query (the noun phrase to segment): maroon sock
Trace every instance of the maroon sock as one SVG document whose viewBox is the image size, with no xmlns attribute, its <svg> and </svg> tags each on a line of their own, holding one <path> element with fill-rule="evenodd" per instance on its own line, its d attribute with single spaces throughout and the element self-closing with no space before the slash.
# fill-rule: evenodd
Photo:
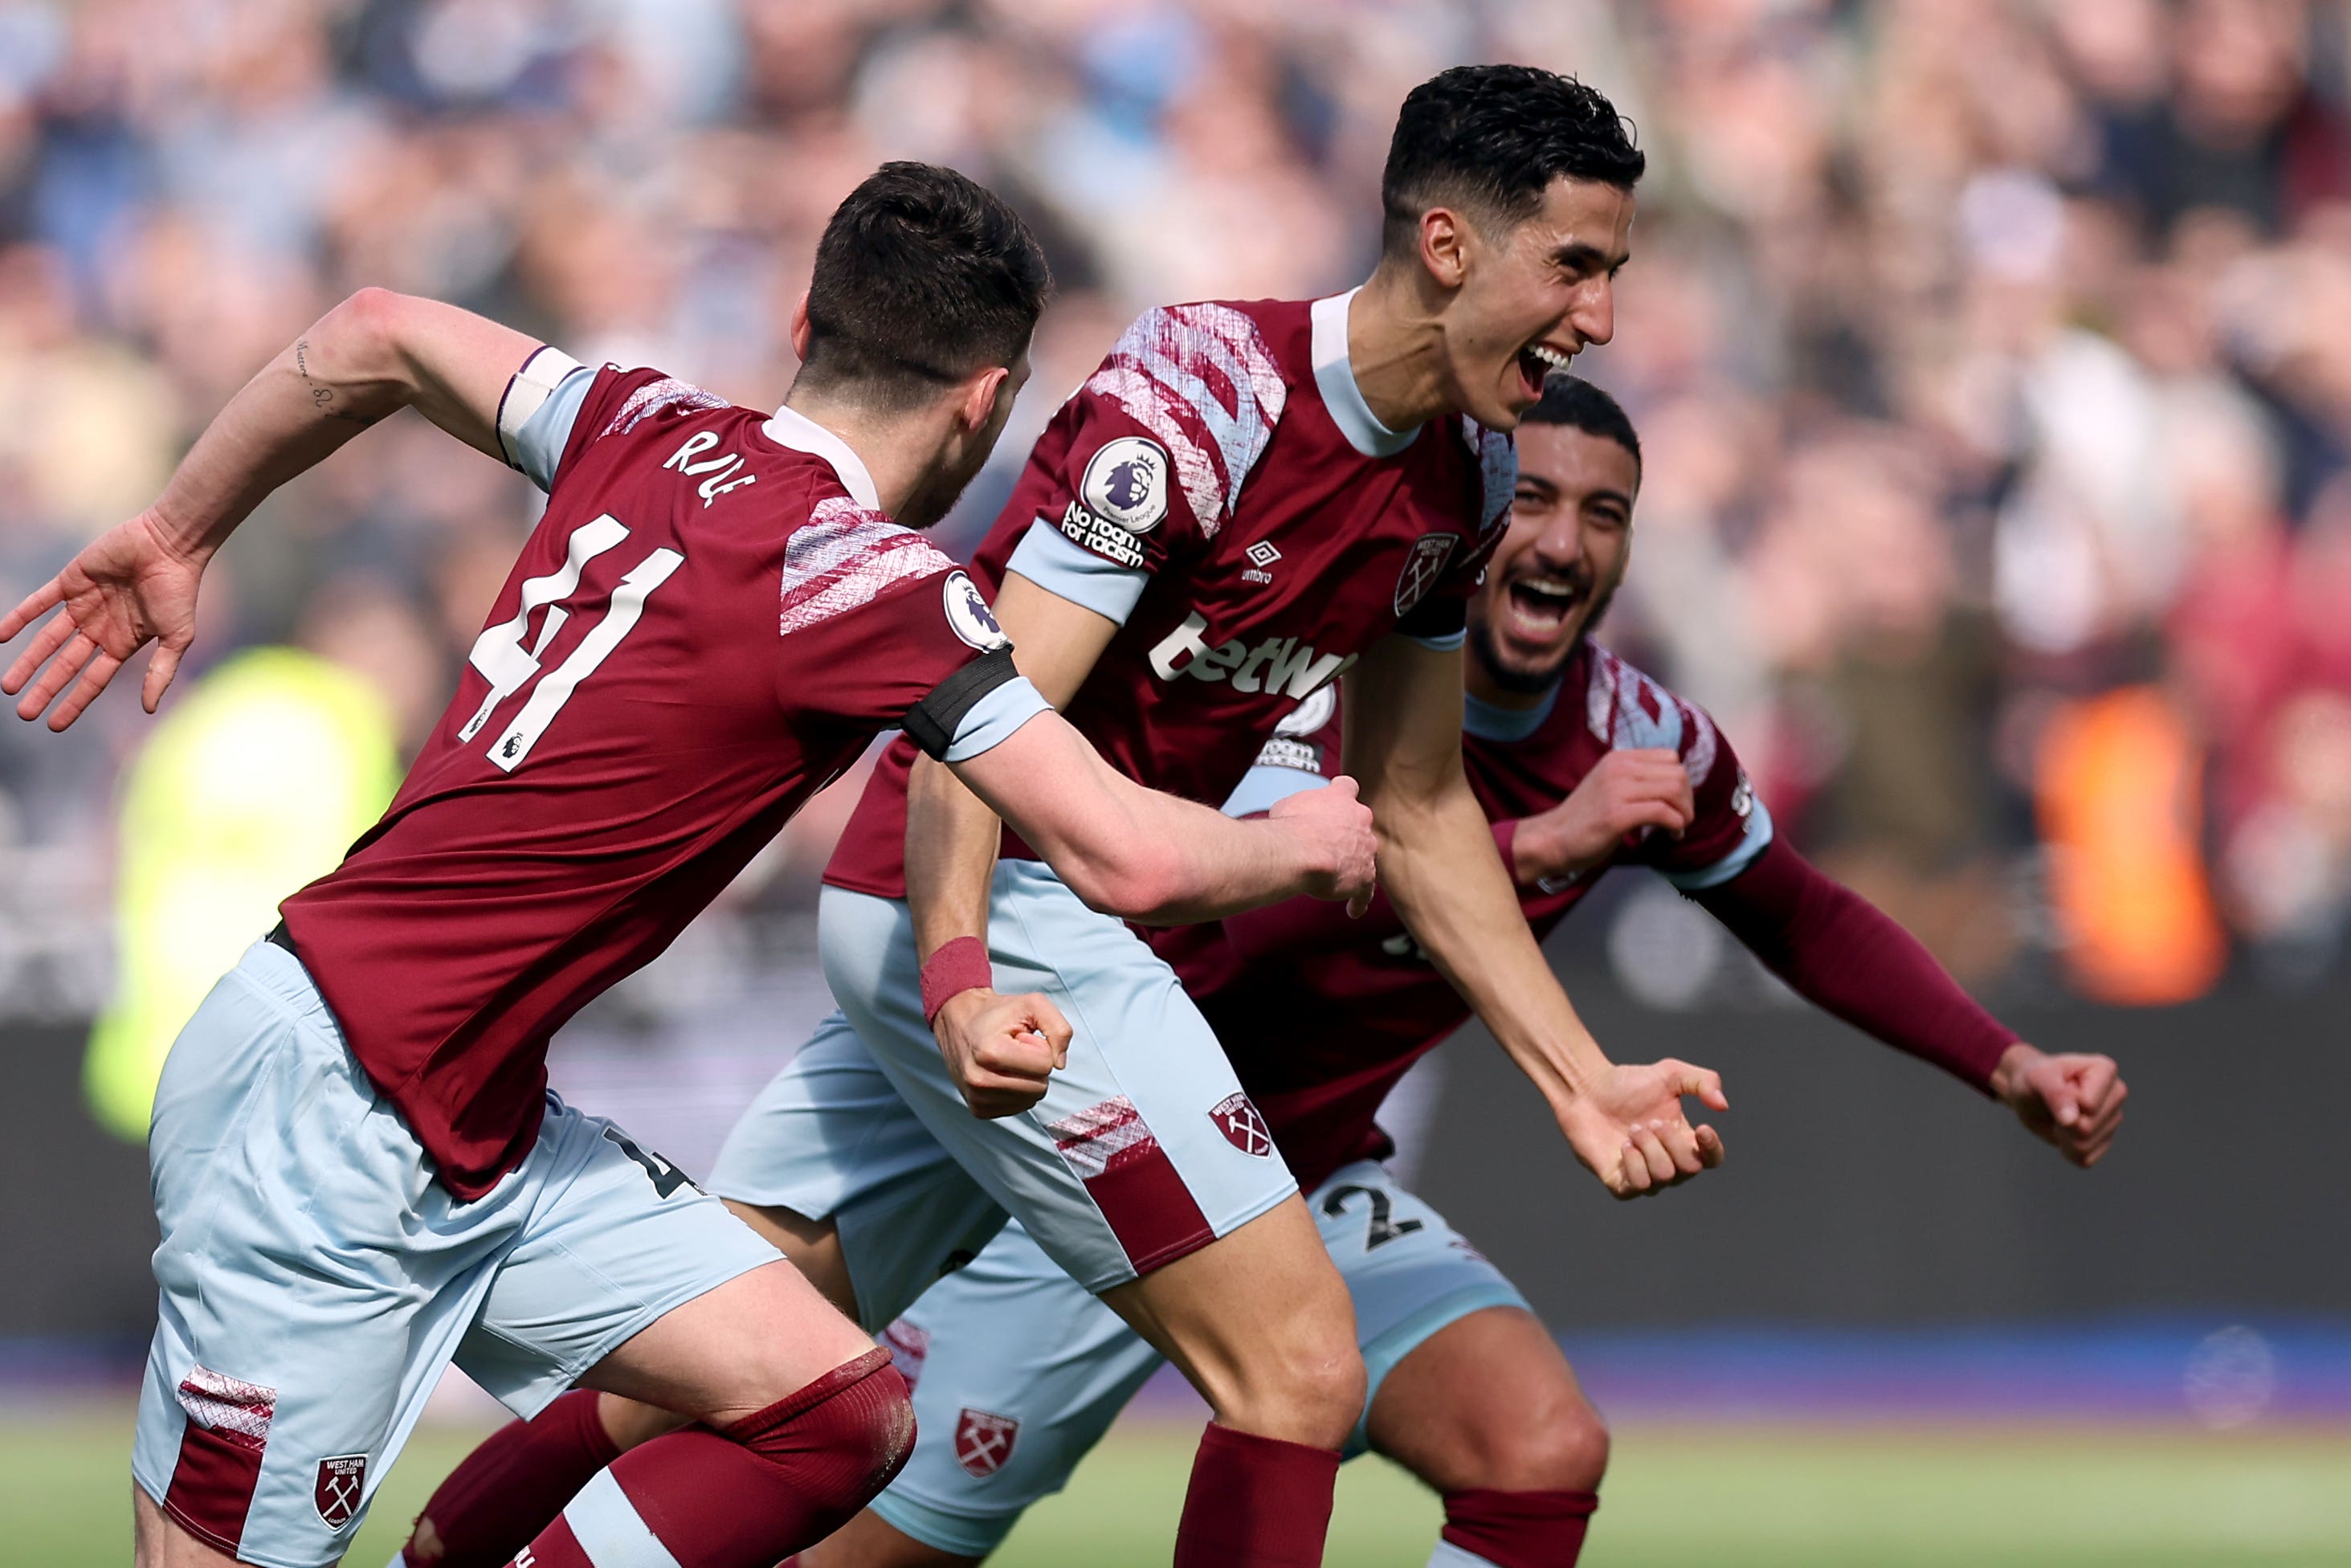
<svg viewBox="0 0 2351 1568">
<path fill-rule="evenodd" d="M 420 1529 L 428 1521 L 440 1554 L 424 1556 L 413 1536 L 402 1554 L 410 1568 L 495 1568 L 507 1563 L 550 1521 L 590 1478 L 620 1456 L 598 1413 L 598 1394 L 577 1389 L 556 1399 L 533 1420 L 511 1422 L 479 1445 L 436 1490 L 420 1515 Z"/>
<path fill-rule="evenodd" d="M 886 1486 L 912 1451 L 915 1421 L 905 1385 L 885 1350 L 876 1349 L 744 1420 L 719 1430 L 693 1427 L 655 1438 L 630 1451 L 601 1473 L 515 1560 L 527 1568 L 767 1568 L 833 1533 Z"/>
<path fill-rule="evenodd" d="M 1334 1451 L 1245 1433 L 1212 1422 L 1206 1429 L 1196 1458 L 1174 1553 L 1174 1568 L 1320 1568 L 1328 1528 L 1340 1456 Z"/>
<path fill-rule="evenodd" d="M 1595 1493 L 1572 1490 L 1513 1491 L 1471 1490 L 1446 1494 L 1442 1540 L 1499 1568 L 1568 1568 L 1576 1562 L 1599 1500 Z"/>
</svg>

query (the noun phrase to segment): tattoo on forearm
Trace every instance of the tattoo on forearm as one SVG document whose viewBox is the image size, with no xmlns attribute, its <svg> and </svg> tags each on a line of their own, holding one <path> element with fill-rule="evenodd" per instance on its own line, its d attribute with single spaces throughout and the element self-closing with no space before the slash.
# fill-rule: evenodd
<svg viewBox="0 0 2351 1568">
<path fill-rule="evenodd" d="M 323 384 L 311 376 L 307 364 L 307 339 L 298 340 L 294 350 L 298 371 L 308 384 L 314 410 L 325 417 L 367 426 L 376 423 L 381 416 L 337 406 L 335 390 L 329 385 Z"/>
</svg>

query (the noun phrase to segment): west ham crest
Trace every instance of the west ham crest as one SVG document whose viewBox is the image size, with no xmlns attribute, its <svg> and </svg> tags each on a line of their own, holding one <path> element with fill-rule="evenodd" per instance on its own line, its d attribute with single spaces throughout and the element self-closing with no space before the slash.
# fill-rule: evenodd
<svg viewBox="0 0 2351 1568">
<path fill-rule="evenodd" d="M 960 1412 L 955 1434 L 955 1451 L 957 1463 L 971 1476 L 983 1478 L 996 1473 L 1009 1459 L 1018 1433 L 1018 1419 L 967 1407 Z"/>
<path fill-rule="evenodd" d="M 1259 1110 L 1245 1093 L 1235 1093 L 1217 1103 L 1210 1112 L 1212 1120 L 1228 1141 L 1243 1153 L 1258 1157 L 1269 1157 L 1274 1148 L 1267 1124 Z"/>
<path fill-rule="evenodd" d="M 357 1516 L 363 1493 L 368 1458 L 363 1454 L 324 1458 L 318 1463 L 313 1499 L 319 1517 L 331 1529 L 342 1529 Z"/>
<path fill-rule="evenodd" d="M 1428 533 L 1416 540 L 1398 580 L 1394 598 L 1394 612 L 1400 619 L 1410 612 L 1437 583 L 1457 544 L 1458 536 L 1449 533 Z"/>
</svg>

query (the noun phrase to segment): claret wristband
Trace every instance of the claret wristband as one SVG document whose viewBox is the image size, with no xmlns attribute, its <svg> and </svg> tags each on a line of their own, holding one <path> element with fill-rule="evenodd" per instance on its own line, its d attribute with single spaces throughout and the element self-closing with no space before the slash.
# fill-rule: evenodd
<svg viewBox="0 0 2351 1568">
<path fill-rule="evenodd" d="M 974 936 L 960 936 L 945 943 L 931 955 L 921 968 L 921 989 L 926 1022 L 932 1022 L 948 999 L 967 990 L 993 988 L 993 974 L 986 944 Z"/>
</svg>

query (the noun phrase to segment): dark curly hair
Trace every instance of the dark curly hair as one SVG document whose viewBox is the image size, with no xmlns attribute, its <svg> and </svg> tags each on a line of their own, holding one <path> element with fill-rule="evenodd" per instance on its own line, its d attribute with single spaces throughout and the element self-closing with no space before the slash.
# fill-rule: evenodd
<svg viewBox="0 0 2351 1568">
<path fill-rule="evenodd" d="M 1400 110 L 1383 178 L 1384 246 L 1392 254 L 1408 253 L 1416 244 L 1421 216 L 1433 205 L 1457 205 L 1489 232 L 1520 223 L 1535 213 L 1551 181 L 1562 175 L 1631 189 L 1646 171 L 1646 156 L 1633 142 L 1629 125 L 1603 94 L 1571 77 L 1524 65 L 1487 65 L 1450 68 L 1412 90 Z"/>
<path fill-rule="evenodd" d="M 1556 373 L 1547 379 L 1541 398 L 1522 414 L 1523 423 L 1562 425 L 1620 444 L 1632 457 L 1638 472 L 1642 460 L 1639 439 L 1628 414 L 1612 395 L 1588 381 L 1569 374 Z"/>
<path fill-rule="evenodd" d="M 849 388 L 883 404 L 912 404 L 986 366 L 1011 366 L 1029 343 L 1052 283 L 1040 245 L 1017 214 L 997 195 L 953 170 L 913 162 L 892 162 L 862 183 L 832 214 L 817 246 L 808 301 L 811 341 L 803 376 L 830 388 Z"/>
</svg>

